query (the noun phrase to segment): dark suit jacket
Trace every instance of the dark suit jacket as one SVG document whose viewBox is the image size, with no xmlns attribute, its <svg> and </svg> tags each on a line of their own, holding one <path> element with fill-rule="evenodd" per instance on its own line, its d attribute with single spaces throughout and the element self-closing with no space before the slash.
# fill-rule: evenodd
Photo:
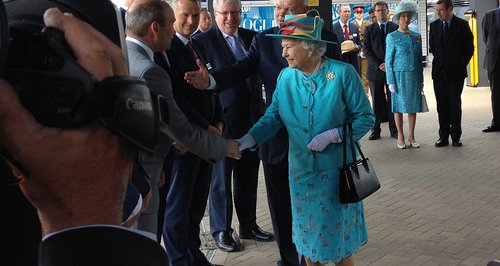
<svg viewBox="0 0 500 266">
<path fill-rule="evenodd" d="M 363 46 L 363 50 L 364 54 L 368 61 L 367 78 L 369 80 L 385 80 L 386 78 L 385 73 L 379 69 L 380 64 L 385 63 L 385 42 L 382 42 L 380 26 L 377 21 L 365 28 Z M 386 35 L 398 29 L 398 25 L 392 22 L 388 21 L 386 25 Z"/>
<path fill-rule="evenodd" d="M 493 72 L 498 61 L 498 59 L 500 52 L 500 8 L 496 8 L 487 12 L 484 17 L 482 21 L 483 35 L 483 40 L 486 46 L 486 50 L 484 62 L 483 66 L 488 72 Z M 496 67 L 500 67 L 498 64 Z"/>
<path fill-rule="evenodd" d="M 190 122 L 194 123 L 205 129 L 219 121 L 223 122 L 222 110 L 215 92 L 204 90 L 199 90 L 187 83 L 184 79 L 184 72 L 193 71 L 199 69 L 192 56 L 190 51 L 175 34 L 171 44 L 171 48 L 167 53 L 170 62 L 171 70 L 174 74 L 172 81 L 172 86 L 175 99 L 180 108 L 184 113 Z M 192 40 L 195 49 L 198 57 L 207 65 L 208 61 L 205 56 L 205 50 L 196 40 Z"/>
<path fill-rule="evenodd" d="M 358 52 L 347 52 L 343 54 L 342 55 L 343 61 L 349 63 L 354 66 L 357 72 L 359 73 L 359 69 L 360 69 L 359 65 Z M 361 47 L 360 35 L 358 26 L 352 23 L 348 23 L 349 31 L 350 37 L 351 35 L 351 40 L 360 47 Z M 332 30 L 340 44 L 346 40 L 344 32 L 344 29 L 341 27 L 340 22 L 336 22 L 333 26 Z"/>
<path fill-rule="evenodd" d="M 264 109 L 264 103 L 262 97 L 262 82 L 259 75 L 253 75 L 246 79 L 241 79 L 230 88 L 219 93 L 219 98 L 224 115 L 224 120 L 225 126 L 223 134 L 224 138 L 239 138 L 245 134 L 258 119 L 262 116 Z M 205 49 L 205 54 L 214 71 L 230 66 L 237 61 L 222 33 L 218 27 L 212 27 L 209 31 L 199 34 L 195 37 Z M 244 45 L 246 50 L 249 51 L 252 40 L 257 32 L 239 27 L 238 34 Z"/>
<path fill-rule="evenodd" d="M 102 265 L 119 266 L 119 265 L 142 266 L 162 266 L 168 264 L 167 256 L 165 251 L 156 241 L 134 232 L 121 228 L 96 226 L 69 230 L 50 236 L 41 243 L 39 265 L 44 266 L 59 266 L 74 265 L 72 266 Z"/>
<path fill-rule="evenodd" d="M 272 99 L 272 95 L 275 89 L 278 76 L 282 69 L 289 65 L 282 56 L 281 39 L 266 37 L 265 34 L 274 34 L 278 33 L 278 27 L 273 27 L 257 34 L 253 40 L 249 51 L 246 57 L 229 67 L 216 71 L 212 73 L 217 83 L 217 90 L 221 91 L 232 87 L 232 85 L 252 75 L 259 73 L 264 83 L 266 98 L 266 106 L 270 105 Z M 286 130 L 283 128 L 272 138 L 259 147 L 259 152 L 262 160 L 267 163 L 276 164 L 282 161 L 287 156 L 288 150 L 288 136 Z M 328 44 L 325 56 L 341 61 L 340 49 L 339 44 Z M 331 31 L 322 30 L 322 39 L 337 42 L 336 36 Z"/>
<path fill-rule="evenodd" d="M 451 78 L 464 79 L 467 75 L 467 71 L 466 67 L 472 57 L 474 50 L 472 33 L 466 21 L 453 15 L 449 28 L 449 32 L 445 40 L 442 41 L 443 31 L 443 23 L 440 19 L 436 20 L 430 24 L 429 41 L 429 49 L 434 57 L 432 65 L 432 78 L 434 79 L 441 72 Z"/>
</svg>

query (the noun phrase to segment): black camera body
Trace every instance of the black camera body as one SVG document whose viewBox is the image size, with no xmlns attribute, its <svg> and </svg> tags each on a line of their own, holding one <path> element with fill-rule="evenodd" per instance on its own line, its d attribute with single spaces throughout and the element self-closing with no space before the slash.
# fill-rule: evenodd
<svg viewBox="0 0 500 266">
<path fill-rule="evenodd" d="M 64 39 L 63 33 L 57 29 L 45 28 L 40 32 L 31 32 L 31 30 L 11 28 L 11 41 L 9 45 L 9 52 L 6 64 L 5 77 L 16 89 L 23 104 L 35 117 L 38 121 L 46 126 L 68 128 L 82 125 L 97 117 L 96 102 L 97 92 L 94 88 L 94 80 L 74 59 Z"/>
<path fill-rule="evenodd" d="M 109 129 L 139 149 L 153 152 L 156 148 L 161 122 L 167 123 L 168 115 L 165 101 L 161 96 L 152 94 L 143 79 L 125 76 L 117 76 L 98 81 L 77 62 L 61 31 L 57 29 L 44 27 L 43 16 L 46 9 L 57 6 L 61 11 L 70 13 L 93 26 L 126 52 L 122 21 L 117 8 L 108 0 L 1 0 L 0 5 L 0 78 L 4 78 L 10 82 L 17 92 L 22 103 L 42 125 L 51 127 L 70 128 L 84 126 L 91 121 L 98 120 Z M 0 146 L 0 154 L 15 164 L 21 164 Z"/>
</svg>

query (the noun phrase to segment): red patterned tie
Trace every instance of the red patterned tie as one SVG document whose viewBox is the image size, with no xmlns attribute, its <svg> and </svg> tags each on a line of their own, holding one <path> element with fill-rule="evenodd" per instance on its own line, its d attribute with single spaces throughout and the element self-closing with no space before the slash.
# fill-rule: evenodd
<svg viewBox="0 0 500 266">
<path fill-rule="evenodd" d="M 347 24 L 344 24 L 344 28 L 345 40 L 350 40 L 350 36 L 349 29 Z"/>
<path fill-rule="evenodd" d="M 186 46 L 190 52 L 195 61 L 196 61 L 197 58 L 198 60 L 198 57 L 193 47 L 191 40 L 189 40 L 187 44 L 186 45 Z"/>
</svg>

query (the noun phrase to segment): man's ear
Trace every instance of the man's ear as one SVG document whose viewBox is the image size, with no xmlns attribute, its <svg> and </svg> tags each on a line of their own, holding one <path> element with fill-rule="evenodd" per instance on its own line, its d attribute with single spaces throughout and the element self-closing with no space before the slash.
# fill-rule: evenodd
<svg viewBox="0 0 500 266">
<path fill-rule="evenodd" d="M 157 37 L 159 30 L 159 26 L 160 26 L 158 22 L 155 21 L 151 23 L 150 29 L 154 36 Z"/>
</svg>

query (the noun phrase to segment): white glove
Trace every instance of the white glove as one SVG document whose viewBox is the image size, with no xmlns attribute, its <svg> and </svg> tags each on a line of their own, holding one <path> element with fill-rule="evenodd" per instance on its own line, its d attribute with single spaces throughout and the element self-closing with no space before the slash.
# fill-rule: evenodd
<svg viewBox="0 0 500 266">
<path fill-rule="evenodd" d="M 339 132 L 337 128 L 334 128 L 321 133 L 315 136 L 307 146 L 310 150 L 320 152 L 324 150 L 330 143 L 337 143 L 342 142 Z"/>
<path fill-rule="evenodd" d="M 252 136 L 248 134 L 247 134 L 242 137 L 243 138 L 237 139 L 235 140 L 240 144 L 239 151 L 243 151 L 243 150 L 247 149 L 256 145 L 256 142 Z"/>
<path fill-rule="evenodd" d="M 395 84 L 390 84 L 388 85 L 389 87 L 390 92 L 395 93 L 397 93 L 397 89 Z"/>
</svg>

